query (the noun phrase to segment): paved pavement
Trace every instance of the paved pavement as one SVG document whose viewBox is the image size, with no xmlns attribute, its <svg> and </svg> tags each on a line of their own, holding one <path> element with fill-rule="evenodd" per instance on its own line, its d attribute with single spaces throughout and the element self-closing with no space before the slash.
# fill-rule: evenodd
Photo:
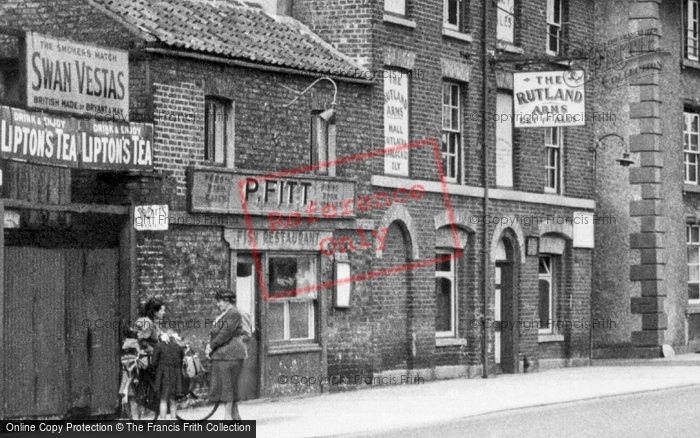
<svg viewBox="0 0 700 438">
<path fill-rule="evenodd" d="M 257 419 L 257 437 L 315 437 L 370 433 L 449 422 L 471 416 L 516 409 L 694 385 L 700 385 L 700 366 L 696 354 L 664 360 L 667 366 L 661 366 L 655 361 L 635 361 L 632 365 L 600 366 L 558 369 L 529 374 L 503 375 L 490 379 L 455 379 L 407 385 L 394 385 L 311 397 L 245 402 L 240 405 L 240 413 L 243 419 Z M 193 416 L 205 411 L 206 406 L 186 413 Z M 221 419 L 223 414 L 220 409 L 211 419 Z"/>
</svg>

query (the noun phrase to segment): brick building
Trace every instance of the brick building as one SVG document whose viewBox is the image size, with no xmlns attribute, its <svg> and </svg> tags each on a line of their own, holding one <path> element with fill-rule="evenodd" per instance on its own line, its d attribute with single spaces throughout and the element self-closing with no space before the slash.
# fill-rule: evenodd
<svg viewBox="0 0 700 438">
<path fill-rule="evenodd" d="M 601 122 L 596 125 L 597 137 L 612 133 L 620 135 L 628 145 L 636 164 L 628 171 L 621 171 L 613 163 L 625 146 L 622 142 L 612 139 L 599 147 L 597 183 L 598 213 L 616 215 L 617 225 L 597 228 L 593 292 L 594 314 L 602 318 L 612 318 L 618 322 L 616 330 L 593 330 L 594 355 L 601 357 L 631 356 L 658 357 L 666 343 L 679 352 L 697 348 L 700 338 L 700 296 L 698 292 L 698 178 L 697 174 L 698 102 L 698 3 L 694 1 L 674 2 L 636 1 L 611 4 L 600 2 L 596 3 L 596 50 L 615 54 L 607 62 L 599 56 L 591 69 L 600 93 L 594 104 L 599 111 L 613 111 L 619 115 L 616 122 Z"/>
<path fill-rule="evenodd" d="M 369 143 L 363 124 L 370 96 L 364 70 L 293 19 L 269 16 L 259 7 L 239 2 L 78 2 L 4 3 L 2 13 L 8 42 L 4 44 L 3 101 L 12 115 L 26 106 L 21 98 L 22 50 L 32 31 L 51 36 L 54 48 L 85 44 L 69 51 L 96 58 L 101 46 L 120 49 L 120 65 L 128 71 L 129 105 L 125 113 L 105 114 L 102 107 L 60 119 L 69 123 L 100 123 L 121 129 L 143 120 L 151 130 L 151 161 L 146 168 L 113 171 L 63 168 L 31 157 L 23 164 L 6 155 L 3 204 L 21 217 L 5 231 L 5 279 L 0 314 L 4 314 L 1 355 L 11 366 L 2 377 L 2 417 L 115 412 L 117 406 L 120 328 L 137 318 L 140 305 L 152 296 L 166 301 L 164 328 L 173 328 L 190 341 L 196 351 L 203 352 L 216 313 L 211 288 L 230 287 L 238 290 L 239 306 L 251 314 L 256 331 L 245 373 L 245 397 L 280 394 L 271 377 L 284 373 L 322 376 L 325 371 L 325 320 L 330 297 L 319 292 L 265 302 L 258 295 L 256 266 L 271 276 L 269 296 L 290 281 L 299 287 L 330 282 L 333 271 L 332 259 L 319 257 L 319 241 L 355 227 L 362 214 L 319 222 L 295 231 L 273 233 L 264 214 L 265 210 L 290 212 L 312 202 L 339 197 L 354 198 L 370 175 L 362 166 L 326 167 L 260 181 L 260 196 L 254 197 L 255 180 L 246 183 L 260 264 L 255 262 L 236 182 L 363 152 Z M 134 231 L 144 207 L 168 205 L 168 231 Z M 56 272 L 66 264 L 67 286 L 39 268 L 57 252 Z M 68 334 L 49 346 L 34 337 L 64 331 Z M 20 293 L 22 285 L 36 293 L 34 308 Z M 78 270 L 86 277 L 79 297 L 74 290 Z M 30 111 L 28 118 L 51 116 L 58 111 Z M 297 94 L 325 75 L 334 79 L 322 81 L 303 95 Z M 102 119 L 130 118 L 129 124 L 98 121 Z M 29 310 L 39 322 L 21 323 Z M 60 180 L 62 190 L 54 200 L 52 188 Z M 328 111 L 338 102 L 337 118 Z M 28 183 L 24 179 L 29 172 L 37 173 Z M 29 264 L 32 269 L 22 271 L 20 264 Z M 75 246 L 88 253 L 73 254 Z M 38 65 L 39 71 L 47 74 L 46 65 Z M 109 252 L 100 259 L 94 251 Z M 287 392 L 299 390 L 291 384 Z"/>
<path fill-rule="evenodd" d="M 387 248 L 375 262 L 379 268 L 462 251 L 460 258 L 374 279 L 370 290 L 357 283 L 353 286 L 353 308 L 328 316 L 328 375 L 348 376 L 370 372 L 377 376 L 415 373 L 430 379 L 481 374 L 485 344 L 491 373 L 589 363 L 590 295 L 593 252 L 574 241 L 574 218 L 593 211 L 593 122 L 584 127 L 512 129 L 512 120 L 499 124 L 492 113 L 512 115 L 513 69 L 566 70 L 570 64 L 561 61 L 587 45 L 593 35 L 593 10 L 587 1 L 500 1 L 488 11 L 487 50 L 501 60 L 505 57 L 523 62 L 484 62 L 483 41 L 484 6 L 491 2 L 436 0 L 334 1 L 299 0 L 264 3 L 307 24 L 317 34 L 370 70 L 376 85 L 372 88 L 370 138 L 372 150 L 432 138 L 438 138 L 453 216 L 446 206 L 434 155 L 430 148 L 416 148 L 399 157 L 376 157 L 372 164 L 371 190 L 387 190 L 419 183 L 426 188 L 425 206 L 409 202 L 372 215 L 378 229 L 388 226 Z M 395 120 L 392 104 L 398 93 L 404 96 L 406 115 Z M 539 237 L 539 255 L 526 256 L 526 238 Z M 485 106 L 482 86 L 485 74 L 489 83 Z M 452 240 L 450 225 L 455 225 L 461 238 Z M 487 320 L 486 343 L 481 329 L 484 316 Z M 493 328 L 496 320 L 503 321 L 500 333 Z M 592 83 L 585 85 L 589 97 L 593 93 Z M 487 153 L 484 161 L 484 126 Z M 524 60 L 538 58 L 535 65 Z"/>
<path fill-rule="evenodd" d="M 142 302 L 155 295 L 166 300 L 166 324 L 182 333 L 201 353 L 215 314 L 210 289 L 224 285 L 238 290 L 238 306 L 252 315 L 256 331 L 244 375 L 245 397 L 274 396 L 438 378 L 532 370 L 589 363 L 592 250 L 578 243 L 576 220 L 593 213 L 593 127 L 512 129 L 513 63 L 485 61 L 482 49 L 483 2 L 386 0 L 265 2 L 278 16 L 244 2 L 179 0 L 170 2 L 85 0 L 80 2 L 3 3 L 1 24 L 70 40 L 129 51 L 129 122 L 153 124 L 151 168 L 108 171 L 55 169 L 70 175 L 68 208 L 46 207 L 60 201 L 9 202 L 10 198 L 30 195 L 3 193 L 3 202 L 21 212 L 19 229 L 5 231 L 7 260 L 15 247 L 46 245 L 14 237 L 23 233 L 37 240 L 46 234 L 27 227 L 22 209 L 113 215 L 68 231 L 76 235 L 97 229 L 97 246 L 112 248 L 115 284 L 103 309 L 68 318 L 133 321 Z M 536 2 L 504 1 L 489 10 L 487 48 L 500 59 L 542 57 L 530 70 L 565 70 L 559 59 L 591 37 L 593 13 L 585 1 L 540 0 Z M 64 368 L 54 392 L 42 392 L 47 385 L 30 385 L 26 398 L 44 397 L 40 411 L 6 396 L 2 416 L 61 414 L 76 408 L 108 413 L 116 390 L 118 333 L 92 328 L 64 342 L 83 346 L 97 334 L 107 337 L 81 354 L 104 357 L 104 370 Z M 168 205 L 168 231 L 134 231 L 133 206 Z M 78 391 L 64 374 L 87 372 L 104 387 L 85 383 Z M 14 53 L 14 69 L 3 69 L 3 85 L 15 83 L 21 64 Z M 13 309 L 12 286 L 5 282 L 0 309 Z M 44 354 L 15 344 L 1 351 L 19 355 Z M 328 376 L 326 383 L 283 380 L 292 376 Z M 3 105 L 22 107 L 9 86 Z M 35 381 L 37 371 L 19 370 L 22 379 Z M 10 319 L 5 318 L 3 340 L 11 337 Z M 18 267 L 5 262 L 6 280 Z M 5 374 L 2 389 L 16 389 Z M 51 350 L 54 357 L 67 349 L 60 344 Z M 507 114 L 507 121 L 498 123 L 492 114 Z M 348 288 L 334 281 L 354 277 Z M 389 148 L 411 143 L 412 147 L 386 152 Z M 40 166 L 7 161 L 7 166 Z M 248 202 L 240 202 L 239 182 Z M 486 75 L 487 99 L 481 86 Z M 95 402 L 98 390 L 105 400 Z"/>
</svg>

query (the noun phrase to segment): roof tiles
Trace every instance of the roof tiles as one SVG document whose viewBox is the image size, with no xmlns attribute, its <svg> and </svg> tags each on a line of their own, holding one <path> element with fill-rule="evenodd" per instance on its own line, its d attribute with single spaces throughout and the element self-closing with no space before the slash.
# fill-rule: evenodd
<svg viewBox="0 0 700 438">
<path fill-rule="evenodd" d="M 235 0 L 170 0 L 166 1 L 144 0 L 92 0 L 163 44 L 172 48 L 212 54 L 223 57 L 276 66 L 345 77 L 363 77 L 365 70 L 313 33 L 305 26 L 292 18 L 269 14 L 257 5 Z"/>
</svg>

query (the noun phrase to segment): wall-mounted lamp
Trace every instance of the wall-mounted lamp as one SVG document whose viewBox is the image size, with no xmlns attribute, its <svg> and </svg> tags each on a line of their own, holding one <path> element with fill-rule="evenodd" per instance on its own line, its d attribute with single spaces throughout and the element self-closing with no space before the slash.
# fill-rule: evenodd
<svg viewBox="0 0 700 438">
<path fill-rule="evenodd" d="M 282 85 L 285 88 L 297 94 L 297 95 L 292 101 L 282 107 L 287 108 L 293 104 L 302 96 L 318 83 L 321 81 L 325 80 L 329 81 L 333 84 L 334 90 L 333 100 L 331 104 L 331 108 L 323 112 L 319 115 L 322 119 L 331 124 L 335 123 L 335 118 L 336 112 L 335 108 L 336 104 L 336 100 L 338 92 L 338 88 L 336 82 L 329 77 L 323 77 L 318 79 L 311 84 L 307 88 L 300 92 L 289 87 Z"/>
<path fill-rule="evenodd" d="M 617 138 L 624 144 L 625 148 L 622 157 L 616 160 L 622 167 L 628 167 L 636 162 L 630 158 L 630 154 L 629 147 L 623 137 L 615 133 L 608 133 L 597 140 L 595 147 L 589 149 L 596 154 L 595 159 L 597 163 L 597 152 L 598 148 L 602 145 L 603 140 L 609 137 L 613 137 Z"/>
</svg>

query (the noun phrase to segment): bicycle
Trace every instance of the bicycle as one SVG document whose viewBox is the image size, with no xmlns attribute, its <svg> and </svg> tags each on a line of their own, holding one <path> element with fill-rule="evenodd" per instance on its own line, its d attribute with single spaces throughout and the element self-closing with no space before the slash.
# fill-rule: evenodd
<svg viewBox="0 0 700 438">
<path fill-rule="evenodd" d="M 126 390 L 127 394 L 122 396 L 122 412 L 132 420 L 142 420 L 153 421 L 159 418 L 160 400 L 155 387 L 155 369 L 149 366 L 151 357 L 144 351 L 139 348 L 135 348 L 121 356 L 122 368 L 126 375 L 128 382 Z M 183 418 L 180 410 L 176 416 L 177 420 L 185 422 L 199 422 L 208 420 L 216 411 L 221 403 L 216 402 L 210 412 L 202 418 Z M 185 376 L 185 387 L 189 387 L 189 378 Z M 135 412 L 138 408 L 139 412 Z"/>
</svg>

